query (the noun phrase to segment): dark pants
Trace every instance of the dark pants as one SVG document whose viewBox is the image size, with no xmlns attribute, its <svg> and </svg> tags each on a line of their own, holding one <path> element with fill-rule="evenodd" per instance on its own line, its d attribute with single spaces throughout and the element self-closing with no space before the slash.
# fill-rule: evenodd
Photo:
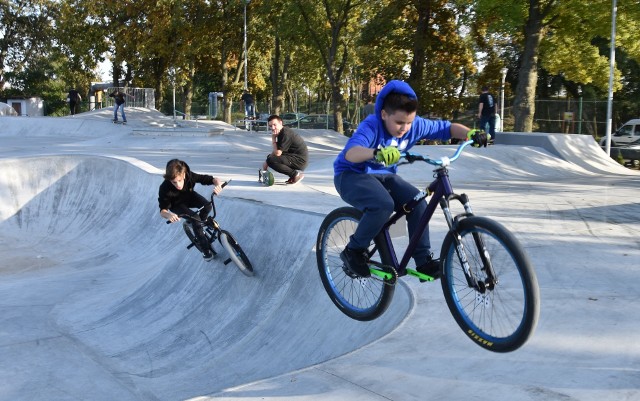
<svg viewBox="0 0 640 401">
<path fill-rule="evenodd" d="M 205 197 L 194 191 L 182 197 L 182 203 L 176 205 L 170 209 L 172 212 L 181 215 L 185 214 L 191 216 L 198 221 L 204 221 L 207 217 L 212 209 L 211 203 Z M 206 246 L 206 238 L 201 224 L 192 224 L 196 236 L 199 242 L 204 246 Z M 202 208 L 199 213 L 191 209 L 198 209 Z"/>
<path fill-rule="evenodd" d="M 353 249 L 363 249 L 368 248 L 372 240 L 379 232 L 394 210 L 398 210 L 407 202 L 417 195 L 420 191 L 411 184 L 395 174 L 362 174 L 348 171 L 334 177 L 334 184 L 342 199 L 356 208 L 363 211 L 363 215 L 354 233 L 351 237 L 348 246 Z M 430 254 L 429 226 L 427 226 L 414 252 L 413 257 L 417 265 L 425 263 Z M 422 200 L 407 217 L 409 235 L 413 235 L 419 224 L 420 218 L 426 209 L 426 202 Z"/>
<path fill-rule="evenodd" d="M 486 130 L 486 126 L 488 123 L 489 127 L 489 131 L 485 131 L 491 134 L 492 138 L 495 138 L 495 122 L 496 120 L 495 115 L 490 115 L 488 116 L 482 115 L 480 119 L 480 129 L 485 130 Z"/>
<path fill-rule="evenodd" d="M 71 100 L 69 103 L 70 109 L 70 113 L 71 115 L 75 115 L 77 111 L 77 105 L 78 105 L 76 101 Z"/>
<path fill-rule="evenodd" d="M 255 108 L 253 103 L 246 103 L 245 106 L 245 117 L 252 118 L 256 117 L 255 116 Z"/>
<path fill-rule="evenodd" d="M 296 176 L 298 170 L 304 170 L 307 166 L 308 162 L 303 158 L 294 154 L 288 154 L 284 153 L 280 156 L 274 156 L 273 154 L 269 154 L 266 159 L 267 165 L 277 172 L 288 176 L 291 178 Z"/>
</svg>

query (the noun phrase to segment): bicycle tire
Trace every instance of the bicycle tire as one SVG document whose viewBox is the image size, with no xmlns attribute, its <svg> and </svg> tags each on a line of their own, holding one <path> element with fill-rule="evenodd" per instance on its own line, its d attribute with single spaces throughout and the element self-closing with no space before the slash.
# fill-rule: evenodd
<svg viewBox="0 0 640 401">
<path fill-rule="evenodd" d="M 333 302 L 341 312 L 355 320 L 364 321 L 370 321 L 382 315 L 388 307 L 393 296 L 395 287 L 373 278 L 352 278 L 345 273 L 340 255 L 354 232 L 362 216 L 362 212 L 352 207 L 343 207 L 332 211 L 325 218 L 322 223 L 317 237 L 316 248 L 317 263 L 320 276 L 325 290 Z M 374 241 L 377 246 L 377 254 L 372 255 L 371 259 L 380 258 L 383 264 L 391 264 L 389 251 L 379 235 Z"/>
<path fill-rule="evenodd" d="M 183 221 L 183 228 L 185 232 L 185 233 L 191 242 L 196 248 L 196 249 L 202 253 L 203 251 L 202 247 L 199 243 L 196 237 L 192 226 L 189 222 L 185 221 L 184 223 Z"/>
<path fill-rule="evenodd" d="M 457 323 L 467 336 L 480 346 L 494 352 L 511 352 L 525 344 L 534 333 L 539 317 L 540 302 L 538 282 L 532 265 L 524 249 L 512 233 L 501 224 L 484 217 L 473 216 L 460 220 L 456 227 L 445 236 L 441 252 L 441 259 L 443 268 L 441 284 L 448 307 Z M 493 288 L 487 288 L 484 292 L 476 290 L 468 284 L 457 249 L 457 239 L 459 239 L 471 271 L 481 280 L 486 280 L 486 275 L 482 259 L 489 259 L 498 280 Z M 485 252 L 481 252 L 478 245 L 479 237 L 484 245 Z"/>
<path fill-rule="evenodd" d="M 231 260 L 236 265 L 241 272 L 247 276 L 253 276 L 254 274 L 253 266 L 245 253 L 232 234 L 225 230 L 221 230 L 219 239 L 222 246 L 227 252 L 229 256 L 229 259 L 223 263 L 228 264 Z"/>
</svg>

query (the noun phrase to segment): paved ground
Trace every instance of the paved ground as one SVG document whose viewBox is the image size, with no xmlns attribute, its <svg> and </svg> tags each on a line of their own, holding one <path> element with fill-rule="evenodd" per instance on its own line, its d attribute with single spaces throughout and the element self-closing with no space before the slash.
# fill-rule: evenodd
<svg viewBox="0 0 640 401">
<path fill-rule="evenodd" d="M 457 191 L 469 194 L 476 214 L 492 217 L 509 227 L 524 244 L 536 267 L 542 295 L 540 324 L 533 338 L 520 351 L 495 355 L 476 346 L 458 328 L 446 307 L 439 284 L 402 280 L 389 310 L 378 320 L 362 324 L 345 317 L 333 306 L 323 289 L 316 271 L 314 242 L 324 214 L 343 204 L 332 185 L 331 164 L 345 139 L 329 131 L 303 131 L 313 158 L 301 185 L 265 188 L 257 183 L 257 169 L 271 147 L 268 134 L 242 131 L 222 124 L 180 124 L 149 110 L 128 108 L 129 125 L 111 125 L 109 111 L 87 113 L 71 118 L 0 118 L 0 311 L 0 400 L 344 400 L 640 400 L 640 346 L 637 340 L 640 300 L 635 280 L 640 278 L 640 204 L 637 199 L 640 175 L 611 162 L 589 137 L 538 135 L 523 139 L 517 134 L 487 149 L 471 149 L 452 167 L 451 176 Z M 233 179 L 218 201 L 221 225 L 236 235 L 254 264 L 258 276 L 250 278 L 216 260 L 207 264 L 193 251 L 188 251 L 180 225 L 167 226 L 158 215 L 156 201 L 163 165 L 174 156 L 185 159 L 195 171 Z M 401 172 L 419 186 L 431 181 L 431 171 L 412 165 Z M 454 149 L 449 146 L 414 148 L 428 155 L 449 155 Z M 445 233 L 445 223 L 438 219 L 431 224 L 435 248 Z"/>
</svg>

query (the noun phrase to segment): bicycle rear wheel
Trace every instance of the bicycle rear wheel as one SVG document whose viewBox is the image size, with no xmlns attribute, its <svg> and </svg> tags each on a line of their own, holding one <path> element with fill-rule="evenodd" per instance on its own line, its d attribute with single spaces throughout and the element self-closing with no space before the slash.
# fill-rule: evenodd
<svg viewBox="0 0 640 401">
<path fill-rule="evenodd" d="M 227 252 L 230 257 L 223 263 L 227 264 L 233 262 L 244 275 L 251 276 L 255 274 L 251 263 L 245 253 L 240 246 L 231 233 L 225 230 L 221 230 L 220 235 L 220 243 Z"/>
<path fill-rule="evenodd" d="M 318 235 L 316 245 L 317 264 L 323 285 L 332 302 L 346 315 L 356 320 L 369 321 L 379 317 L 388 307 L 393 296 L 395 287 L 374 278 L 352 278 L 346 274 L 340 255 L 354 232 L 362 215 L 360 211 L 351 207 L 344 207 L 335 210 L 327 215 L 321 225 Z M 376 239 L 375 243 L 379 245 L 375 254 L 370 255 L 371 259 L 380 259 L 383 264 L 390 264 L 389 251 L 380 239 Z"/>
<path fill-rule="evenodd" d="M 466 335 L 483 348 L 496 352 L 509 352 L 518 349 L 532 336 L 538 321 L 540 304 L 538 282 L 533 268 L 524 250 L 518 241 L 503 225 L 486 218 L 473 216 L 461 220 L 454 231 L 449 232 L 444 240 L 441 255 L 443 270 L 441 284 L 447 304 L 453 316 Z M 470 283 L 463 270 L 463 263 L 466 259 L 474 281 Z M 494 276 L 489 278 L 486 265 L 490 265 Z"/>
</svg>

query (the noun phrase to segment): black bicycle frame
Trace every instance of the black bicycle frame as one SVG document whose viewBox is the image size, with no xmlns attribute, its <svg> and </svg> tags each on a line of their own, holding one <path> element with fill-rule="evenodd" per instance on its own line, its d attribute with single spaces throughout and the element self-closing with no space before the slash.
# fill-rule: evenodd
<svg viewBox="0 0 640 401">
<path fill-rule="evenodd" d="M 439 205 L 441 199 L 448 199 L 453 193 L 453 189 L 448 175 L 448 171 L 445 167 L 441 167 L 435 170 L 436 174 L 436 178 L 427 188 L 427 192 L 422 191 L 414 198 L 402 207 L 402 210 L 394 212 L 387 223 L 383 226 L 382 233 L 386 244 L 391 253 L 393 266 L 400 275 L 404 274 L 409 261 L 417 245 L 419 240 Z M 410 238 L 410 242 L 404 254 L 400 263 L 398 263 L 397 257 L 390 234 L 389 229 L 391 225 L 396 223 L 401 218 L 409 214 L 419 202 L 423 201 L 429 194 L 433 194 L 432 199 L 427 203 L 427 208 L 421 217 L 417 229 Z"/>
<path fill-rule="evenodd" d="M 449 208 L 449 199 L 457 200 L 463 205 L 465 213 L 452 217 L 449 213 L 445 213 L 449 229 L 454 229 L 459 218 L 473 215 L 467 194 L 454 194 L 446 167 L 440 167 L 435 170 L 436 178 L 429 185 L 426 192 L 422 191 L 398 211 L 392 215 L 381 231 L 388 249 L 390 250 L 393 266 L 400 276 L 406 274 L 406 267 L 423 233 L 434 214 L 439 205 L 443 210 Z M 417 228 L 411 237 L 401 261 L 399 263 L 389 230 L 390 226 L 411 212 L 419 202 L 423 201 L 431 193 L 433 198 L 427 203 L 427 208 L 421 217 Z M 468 270 L 468 264 L 464 255 L 458 254 L 465 271 L 465 275 L 469 285 L 483 292 L 487 289 L 492 289 L 496 282 L 495 275 L 491 262 L 487 257 L 485 252 L 480 252 L 480 257 L 488 277 L 486 282 L 479 283 L 472 272 Z M 481 250 L 485 249 L 484 242 L 479 234 L 475 233 L 473 235 L 477 248 Z M 375 253 L 375 249 L 371 253 Z"/>
</svg>

